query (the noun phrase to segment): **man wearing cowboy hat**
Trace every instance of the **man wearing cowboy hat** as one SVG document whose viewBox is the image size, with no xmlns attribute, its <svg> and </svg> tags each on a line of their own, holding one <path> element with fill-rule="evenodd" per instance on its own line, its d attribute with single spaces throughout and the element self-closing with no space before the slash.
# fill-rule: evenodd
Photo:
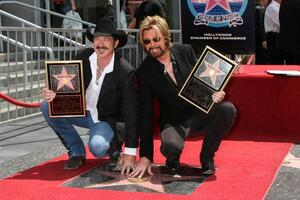
<svg viewBox="0 0 300 200">
<path fill-rule="evenodd" d="M 41 105 L 42 112 L 47 122 L 58 136 L 61 141 L 69 151 L 69 160 L 64 164 L 64 169 L 74 169 L 78 168 L 84 163 L 86 155 L 84 144 L 73 125 L 89 128 L 90 134 L 88 145 L 90 152 L 96 157 L 104 157 L 113 153 L 118 143 L 119 133 L 117 130 L 117 122 L 122 116 L 125 123 L 125 148 L 123 157 L 121 161 L 121 173 L 128 172 L 134 168 L 137 143 L 137 136 L 136 132 L 137 120 L 137 103 L 135 81 L 133 73 L 134 69 L 125 59 L 121 58 L 115 50 L 125 45 L 127 41 L 126 32 L 116 29 L 112 20 L 107 18 L 103 18 L 98 22 L 93 35 L 90 31 L 87 34 L 88 39 L 91 40 L 93 48 L 87 48 L 78 53 L 76 59 L 82 60 L 83 64 L 83 70 L 87 113 L 85 117 L 63 118 L 49 118 L 47 102 L 51 102 L 55 97 L 55 93 L 48 89 L 42 89 L 42 97 L 45 101 Z"/>
</svg>

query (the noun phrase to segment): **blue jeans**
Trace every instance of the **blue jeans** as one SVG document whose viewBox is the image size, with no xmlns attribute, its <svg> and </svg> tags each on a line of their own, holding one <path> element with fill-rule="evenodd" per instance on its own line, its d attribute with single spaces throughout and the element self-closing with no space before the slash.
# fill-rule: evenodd
<svg viewBox="0 0 300 200">
<path fill-rule="evenodd" d="M 48 102 L 41 102 L 41 110 L 44 117 L 49 126 L 52 128 L 63 144 L 68 150 L 69 157 L 76 156 L 85 156 L 86 154 L 84 144 L 78 133 L 73 125 L 81 127 L 90 129 L 90 134 L 88 146 L 91 153 L 96 157 L 103 157 L 107 156 L 107 151 L 114 136 L 114 132 L 108 123 L 104 122 L 100 122 L 94 123 L 91 116 L 88 110 L 85 117 L 77 117 L 55 118 L 50 118 L 48 110 Z"/>
</svg>

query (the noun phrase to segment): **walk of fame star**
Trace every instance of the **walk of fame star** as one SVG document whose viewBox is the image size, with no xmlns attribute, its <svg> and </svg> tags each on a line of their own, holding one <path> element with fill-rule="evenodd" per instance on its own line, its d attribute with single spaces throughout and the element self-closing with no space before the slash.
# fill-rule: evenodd
<svg viewBox="0 0 300 200">
<path fill-rule="evenodd" d="M 289 153 L 285 158 L 283 162 L 283 166 L 294 168 L 300 169 L 300 158 L 295 157 L 293 154 Z"/>
<path fill-rule="evenodd" d="M 207 5 L 206 3 L 205 14 L 209 12 L 211 10 L 218 5 L 222 7 L 222 8 L 230 13 L 232 12 L 229 5 L 228 0 L 208 0 Z"/>
<path fill-rule="evenodd" d="M 65 68 L 64 66 L 61 73 L 56 75 L 51 75 L 58 80 L 58 86 L 56 90 L 58 91 L 59 90 L 66 85 L 67 86 L 73 90 L 75 90 L 72 83 L 71 82 L 72 79 L 76 77 L 76 74 L 68 74 Z"/>
<path fill-rule="evenodd" d="M 201 77 L 209 77 L 213 85 L 215 86 L 217 78 L 217 76 L 224 75 L 226 74 L 221 70 L 220 71 L 219 64 L 220 60 L 219 59 L 213 64 L 211 64 L 206 61 L 203 62 L 205 62 L 206 70 L 198 76 Z"/>
<path fill-rule="evenodd" d="M 207 176 L 200 176 L 199 168 L 191 167 L 183 167 L 182 171 L 183 172 L 175 175 L 166 174 L 163 172 L 164 166 L 160 165 L 153 165 L 152 170 L 154 174 L 153 176 L 146 176 L 138 181 L 139 180 L 132 181 L 132 179 L 126 175 L 122 175 L 119 170 L 109 169 L 105 164 L 101 166 L 86 174 L 80 176 L 78 180 L 73 183 L 68 183 L 67 186 L 81 185 L 82 187 L 91 189 L 116 190 L 144 192 L 164 193 L 187 194 L 192 193 L 200 184 L 206 180 Z M 84 182 L 85 185 L 80 184 L 79 182 Z"/>
</svg>

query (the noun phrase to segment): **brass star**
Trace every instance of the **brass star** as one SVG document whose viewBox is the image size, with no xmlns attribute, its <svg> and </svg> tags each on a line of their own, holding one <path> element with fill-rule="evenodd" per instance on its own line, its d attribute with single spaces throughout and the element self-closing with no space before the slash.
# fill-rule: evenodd
<svg viewBox="0 0 300 200">
<path fill-rule="evenodd" d="M 61 73 L 56 75 L 51 75 L 59 81 L 57 89 L 57 91 L 59 90 L 66 85 L 67 86 L 73 90 L 75 90 L 72 83 L 71 84 L 71 80 L 75 77 L 76 77 L 76 74 L 68 74 L 65 68 L 64 66 Z"/>
<path fill-rule="evenodd" d="M 101 188 L 114 186 L 131 185 L 137 185 L 160 193 L 165 193 L 165 191 L 163 187 L 163 182 L 170 181 L 177 181 L 186 180 L 201 179 L 200 175 L 198 176 L 193 176 L 181 175 L 177 174 L 173 175 L 162 174 L 158 172 L 155 172 L 158 168 L 161 165 L 154 165 L 154 171 L 153 169 L 154 175 L 152 176 L 147 176 L 142 179 L 139 180 L 141 181 L 132 181 L 132 178 L 128 177 L 127 175 L 123 175 L 118 171 L 98 171 L 99 174 L 102 175 L 114 178 L 113 180 L 107 181 L 102 183 L 98 183 L 87 186 L 84 188 Z"/>
<path fill-rule="evenodd" d="M 220 71 L 219 64 L 220 60 L 219 59 L 213 64 L 211 64 L 205 61 L 203 62 L 205 62 L 206 70 L 198 76 L 201 77 L 210 77 L 210 79 L 213 85 L 215 86 L 216 82 L 217 76 L 221 75 L 225 75 L 225 74 L 221 69 Z"/>
<path fill-rule="evenodd" d="M 295 156 L 290 153 L 285 157 L 285 158 L 283 162 L 283 166 L 285 166 L 295 168 L 300 169 L 300 158 L 295 157 Z"/>
</svg>

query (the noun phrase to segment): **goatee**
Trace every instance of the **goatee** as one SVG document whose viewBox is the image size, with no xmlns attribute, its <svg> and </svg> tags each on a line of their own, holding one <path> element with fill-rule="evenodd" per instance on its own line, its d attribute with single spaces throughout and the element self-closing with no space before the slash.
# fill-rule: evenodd
<svg viewBox="0 0 300 200">
<path fill-rule="evenodd" d="M 154 47 L 156 48 L 149 48 L 149 50 L 147 51 L 149 55 L 155 58 L 157 58 L 161 57 L 164 53 L 163 49 L 159 47 Z"/>
</svg>

